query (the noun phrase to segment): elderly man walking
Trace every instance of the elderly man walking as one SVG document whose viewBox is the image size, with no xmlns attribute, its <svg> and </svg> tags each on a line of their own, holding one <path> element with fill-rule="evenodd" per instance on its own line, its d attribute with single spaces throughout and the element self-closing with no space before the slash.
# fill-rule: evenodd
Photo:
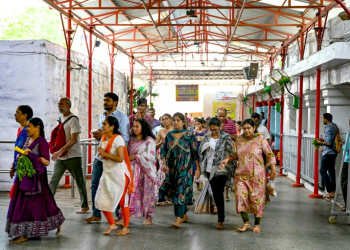
<svg viewBox="0 0 350 250">
<path fill-rule="evenodd" d="M 80 141 L 80 137 L 81 129 L 78 117 L 71 113 L 70 109 L 71 107 L 71 103 L 70 99 L 65 97 L 59 100 L 58 105 L 59 112 L 63 115 L 59 120 L 63 123 L 66 140 L 66 144 L 52 155 L 52 160 L 55 161 L 54 169 L 52 177 L 49 184 L 52 194 L 55 195 L 59 182 L 67 168 L 76 182 L 79 191 L 81 203 L 81 209 L 75 213 L 79 214 L 86 213 L 89 209 L 87 195 L 86 186 L 82 169 L 82 157 Z"/>
</svg>

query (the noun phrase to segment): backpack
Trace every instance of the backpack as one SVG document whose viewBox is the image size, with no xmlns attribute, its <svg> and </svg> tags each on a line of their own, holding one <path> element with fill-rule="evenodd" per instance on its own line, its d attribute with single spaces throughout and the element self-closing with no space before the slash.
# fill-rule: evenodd
<svg viewBox="0 0 350 250">
<path fill-rule="evenodd" d="M 50 153 L 52 154 L 58 151 L 63 147 L 66 145 L 66 138 L 64 128 L 64 124 L 68 122 L 71 118 L 75 117 L 79 120 L 77 116 L 72 116 L 68 118 L 62 123 L 61 120 L 61 118 L 59 118 L 58 123 L 59 123 L 53 130 L 51 134 L 51 138 L 49 143 L 50 149 Z M 64 152 L 61 156 L 67 155 L 66 154 L 67 152 Z"/>
<path fill-rule="evenodd" d="M 334 149 L 335 152 L 338 153 L 342 152 L 342 146 L 340 145 L 341 139 L 339 131 L 339 128 L 337 128 L 332 125 L 330 125 L 335 131 Z"/>
</svg>

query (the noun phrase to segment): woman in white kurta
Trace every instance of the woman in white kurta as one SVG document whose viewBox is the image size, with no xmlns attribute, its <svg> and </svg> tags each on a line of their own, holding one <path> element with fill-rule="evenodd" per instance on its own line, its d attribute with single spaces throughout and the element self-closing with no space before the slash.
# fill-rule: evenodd
<svg viewBox="0 0 350 250">
<path fill-rule="evenodd" d="M 130 193 L 134 192 L 133 177 L 127 151 L 124 140 L 118 131 L 119 127 L 118 121 L 116 118 L 109 116 L 103 123 L 102 129 L 105 134 L 103 135 L 99 149 L 99 153 L 101 157 L 104 157 L 103 166 L 103 173 L 101 177 L 95 199 L 95 207 L 101 210 L 107 219 L 109 224 L 109 229 L 102 233 L 108 234 L 112 231 L 117 229 L 118 226 L 115 224 L 112 212 L 114 212 L 119 204 L 123 213 L 124 228 L 118 233 L 115 235 L 125 235 L 130 233 L 129 226 L 130 211 L 128 206 Z"/>
</svg>

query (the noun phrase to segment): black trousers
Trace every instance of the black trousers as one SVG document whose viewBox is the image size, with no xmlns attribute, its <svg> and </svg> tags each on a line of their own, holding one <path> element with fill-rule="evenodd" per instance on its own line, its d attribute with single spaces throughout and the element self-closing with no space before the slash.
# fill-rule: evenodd
<svg viewBox="0 0 350 250">
<path fill-rule="evenodd" d="M 212 178 L 209 183 L 210 183 L 212 190 L 214 199 L 218 212 L 218 222 L 224 222 L 225 216 L 224 197 L 224 189 L 226 185 L 228 178 L 226 175 L 220 175 L 222 176 L 217 176 Z M 207 175 L 209 179 L 210 173 L 207 172 Z"/>
<path fill-rule="evenodd" d="M 335 163 L 337 154 L 330 154 L 330 155 L 326 155 L 322 157 L 321 164 L 320 173 L 322 177 L 324 183 L 326 187 L 328 193 L 334 192 L 336 187 L 335 165 Z"/>
<path fill-rule="evenodd" d="M 343 196 L 345 203 L 345 207 L 347 203 L 347 195 L 348 179 L 348 170 L 349 164 L 345 162 L 344 161 L 343 165 L 341 177 L 341 187 Z"/>
</svg>

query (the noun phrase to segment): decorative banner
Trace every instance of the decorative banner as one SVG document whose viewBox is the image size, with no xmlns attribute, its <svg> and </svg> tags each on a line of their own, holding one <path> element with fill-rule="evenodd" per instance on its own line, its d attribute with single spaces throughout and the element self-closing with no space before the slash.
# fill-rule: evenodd
<svg viewBox="0 0 350 250">
<path fill-rule="evenodd" d="M 213 102 L 213 116 L 217 115 L 217 110 L 222 107 L 226 109 L 227 111 L 227 117 L 229 117 L 233 119 L 231 120 L 235 120 L 235 117 L 236 103 L 232 102 Z"/>
<path fill-rule="evenodd" d="M 198 85 L 176 85 L 176 101 L 198 101 Z"/>
<path fill-rule="evenodd" d="M 216 101 L 232 101 L 234 100 L 233 93 L 231 92 L 216 92 Z"/>
</svg>

